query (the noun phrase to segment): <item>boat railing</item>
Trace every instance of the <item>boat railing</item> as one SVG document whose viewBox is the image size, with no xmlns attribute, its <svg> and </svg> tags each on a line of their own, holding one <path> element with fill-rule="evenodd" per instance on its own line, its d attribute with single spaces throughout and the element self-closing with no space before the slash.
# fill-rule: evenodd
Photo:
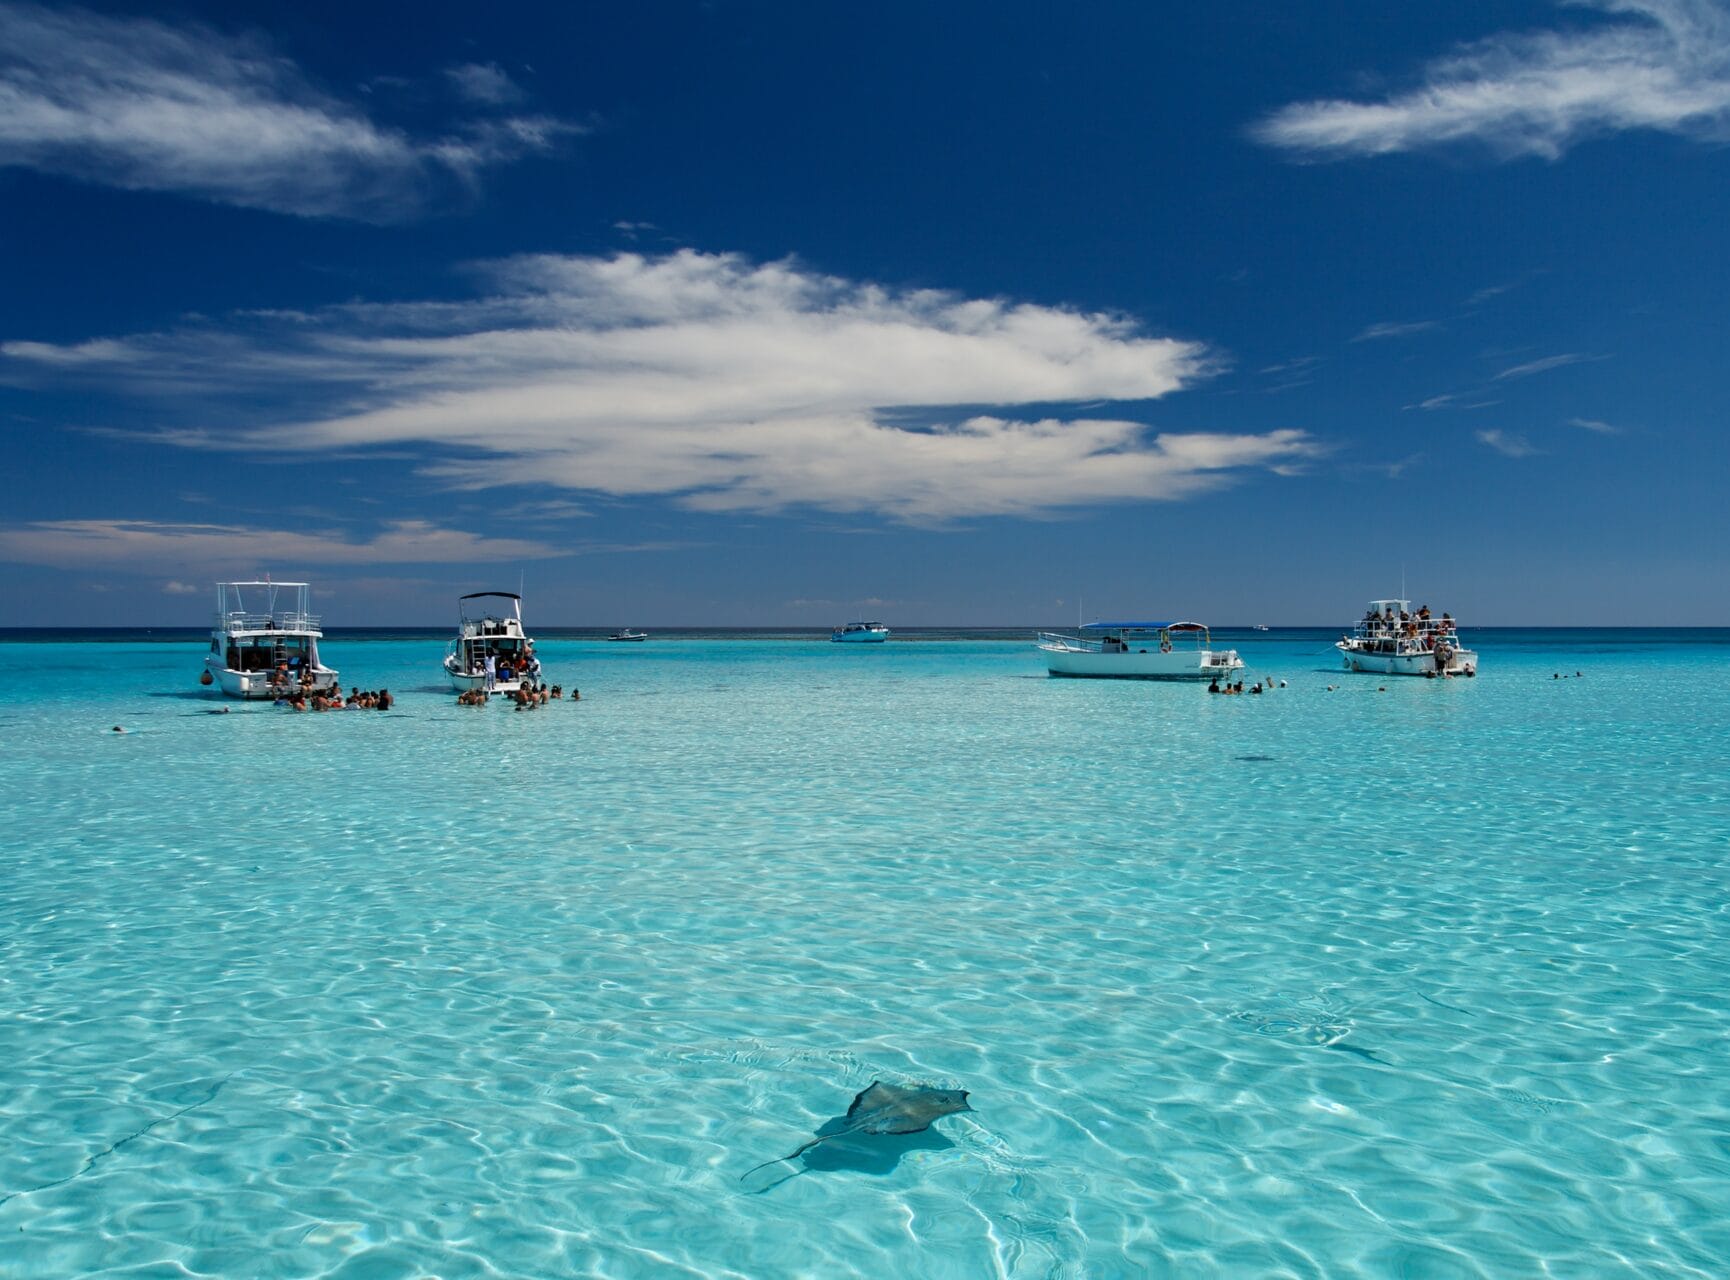
<svg viewBox="0 0 1730 1280">
<path fill-rule="evenodd" d="M 219 615 L 218 621 L 221 629 L 227 631 L 315 631 L 320 629 L 321 616 L 304 613 L 287 611 L 256 613 L 235 611 Z"/>
<path fill-rule="evenodd" d="M 1353 644 L 1372 648 L 1379 652 L 1410 653 L 1428 653 L 1444 642 L 1456 650 L 1463 646 L 1455 622 L 1436 619 L 1366 619 L 1358 621 L 1348 640 Z"/>
<path fill-rule="evenodd" d="M 1104 641 L 1058 633 L 1038 632 L 1038 645 L 1043 648 L 1052 648 L 1070 652 L 1105 653 Z"/>
<path fill-rule="evenodd" d="M 1151 632 L 1127 632 L 1121 636 L 1109 632 L 1099 638 L 1061 633 L 1038 632 L 1039 647 L 1059 649 L 1070 652 L 1100 653 L 1145 652 L 1157 646 L 1167 653 L 1179 647 L 1186 652 L 1209 653 L 1211 641 L 1202 633 L 1185 630 L 1157 636 Z M 1229 652 L 1235 658 L 1235 651 Z"/>
</svg>

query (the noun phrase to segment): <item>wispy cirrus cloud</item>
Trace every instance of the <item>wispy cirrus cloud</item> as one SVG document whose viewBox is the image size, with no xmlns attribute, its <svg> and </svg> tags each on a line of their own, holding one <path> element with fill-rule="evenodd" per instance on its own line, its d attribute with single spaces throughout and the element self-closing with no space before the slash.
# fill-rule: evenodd
<svg viewBox="0 0 1730 1280">
<path fill-rule="evenodd" d="M 1405 322 L 1384 322 L 1372 324 L 1363 329 L 1350 340 L 1355 343 L 1405 336 L 1440 328 L 1440 322 L 1432 320 Z"/>
<path fill-rule="evenodd" d="M 372 537 L 356 539 L 335 530 L 280 529 L 212 524 L 195 524 L 119 519 L 87 519 L 33 522 L 0 527 L 0 561 L 73 569 L 174 567 L 180 571 L 230 569 L 251 572 L 256 565 L 355 565 L 477 563 L 548 558 L 567 554 L 559 549 L 528 540 L 488 538 L 418 520 L 387 521 Z M 174 595 L 199 589 L 173 580 L 163 590 Z"/>
<path fill-rule="evenodd" d="M 1501 400 L 1482 399 L 1482 393 L 1445 393 L 1428 397 L 1421 401 L 1403 406 L 1405 410 L 1417 409 L 1426 411 L 1453 410 L 1474 410 L 1492 407 L 1501 403 Z"/>
<path fill-rule="evenodd" d="M 1530 443 L 1524 436 L 1495 429 L 1476 431 L 1476 438 L 1483 444 L 1506 457 L 1521 458 L 1536 456 L 1542 452 Z"/>
<path fill-rule="evenodd" d="M 175 394 L 227 386 L 235 396 L 263 385 L 325 400 L 290 423 L 179 428 L 161 438 L 190 447 L 315 452 L 385 446 L 423 449 L 424 472 L 457 489 L 536 484 L 610 495 L 668 495 L 692 510 L 769 512 L 804 507 L 926 524 L 987 515 L 1038 516 L 1085 504 L 1181 498 L 1222 486 L 1255 469 L 1289 472 L 1322 451 L 1304 430 L 1157 432 L 1126 414 L 1065 418 L 1042 405 L 1150 401 L 1196 383 L 1214 367 L 1200 344 L 1146 334 L 1124 317 L 854 282 L 810 272 L 789 261 L 758 265 L 736 256 L 684 251 L 664 256 L 520 257 L 481 268 L 494 292 L 471 302 L 336 307 L 311 324 L 249 317 L 244 325 L 64 346 L 15 342 L 0 349 L 7 380 L 49 379 Z"/>
<path fill-rule="evenodd" d="M 1251 134 L 1266 144 L 1320 159 L 1386 154 L 1466 142 L 1481 144 L 1497 155 L 1555 158 L 1586 137 L 1643 128 L 1710 140 L 1730 138 L 1730 14 L 1719 0 L 1589 0 L 1582 4 L 1614 16 L 1561 30 L 1493 36 L 1430 63 L 1412 89 L 1372 102 L 1327 100 L 1291 104 L 1254 127 Z"/>
<path fill-rule="evenodd" d="M 523 91 L 497 63 L 489 62 L 482 64 L 465 64 L 448 68 L 445 72 L 446 77 L 461 96 L 470 101 L 491 105 L 502 105 L 521 101 L 525 96 Z"/>
<path fill-rule="evenodd" d="M 1573 418 L 1569 420 L 1569 425 L 1600 435 L 1610 435 L 1621 434 L 1622 428 L 1602 420 L 1581 418 Z"/>
<path fill-rule="evenodd" d="M 1523 378 L 1555 369 L 1600 358 L 1578 353 L 1567 353 L 1526 362 L 1504 369 L 1493 376 L 1493 381 L 1500 381 Z"/>
<path fill-rule="evenodd" d="M 362 109 L 315 86 L 297 67 L 257 39 L 226 35 L 205 27 L 14 3 L 0 3 L 0 163 L 127 189 L 171 192 L 226 204 L 304 216 L 393 221 L 472 184 L 483 169 L 549 148 L 578 127 L 546 116 L 474 116 L 456 121 L 440 136 L 422 137 L 374 121 Z M 485 84 L 484 67 L 469 70 L 470 97 Z"/>
</svg>

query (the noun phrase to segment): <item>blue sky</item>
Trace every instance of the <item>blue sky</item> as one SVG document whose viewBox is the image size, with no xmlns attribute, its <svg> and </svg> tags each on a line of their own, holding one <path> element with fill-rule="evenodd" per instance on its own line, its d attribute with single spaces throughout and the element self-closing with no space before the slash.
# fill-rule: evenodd
<svg viewBox="0 0 1730 1280">
<path fill-rule="evenodd" d="M 199 625 L 219 577 L 311 578 L 329 626 L 444 623 L 461 591 L 526 585 L 528 618 L 544 625 L 827 625 L 863 611 L 894 624 L 1034 624 L 1097 614 L 1176 613 L 1221 623 L 1342 624 L 1405 579 L 1412 595 L 1479 624 L 1730 624 L 1724 505 L 1730 130 L 1730 8 L 1703 0 L 1558 5 L 738 4 L 284 7 L 178 4 L 39 7 L 0 0 L 0 411 L 9 459 L 0 527 L 0 624 Z"/>
</svg>

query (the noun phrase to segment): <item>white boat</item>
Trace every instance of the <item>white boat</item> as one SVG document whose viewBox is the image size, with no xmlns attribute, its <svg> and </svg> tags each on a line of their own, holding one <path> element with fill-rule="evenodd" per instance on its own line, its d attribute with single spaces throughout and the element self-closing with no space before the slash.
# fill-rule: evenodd
<svg viewBox="0 0 1730 1280">
<path fill-rule="evenodd" d="M 890 629 L 879 622 L 855 621 L 833 630 L 830 637 L 832 642 L 843 643 L 883 643 L 890 637 Z"/>
<path fill-rule="evenodd" d="M 648 640 L 648 632 L 634 631 L 627 627 L 607 637 L 607 641 L 618 642 L 639 642 Z"/>
<path fill-rule="evenodd" d="M 1341 652 L 1345 670 L 1353 672 L 1427 677 L 1477 674 L 1478 654 L 1464 646 L 1451 616 L 1445 613 L 1438 619 L 1432 617 L 1426 605 L 1414 613 L 1406 599 L 1373 600 L 1351 635 L 1345 636 L 1334 646 Z"/>
<path fill-rule="evenodd" d="M 522 624 L 520 595 L 504 592 L 479 592 L 459 597 L 459 630 L 447 649 L 443 667 L 454 689 L 461 693 L 481 689 L 496 693 L 513 694 L 520 688 L 538 686 L 541 666 L 535 654 L 533 640 L 525 635 Z M 508 603 L 474 605 L 475 601 Z"/>
<path fill-rule="evenodd" d="M 1235 650 L 1212 650 L 1209 628 L 1197 622 L 1177 621 L 1173 622 L 1093 622 L 1081 627 L 1079 635 L 1039 632 L 1038 643 L 1051 675 L 1068 677 L 1206 681 L 1226 677 L 1245 666 Z"/>
<path fill-rule="evenodd" d="M 224 695 L 246 699 L 272 699 L 295 690 L 322 694 L 338 687 L 338 672 L 322 664 L 319 653 L 320 619 L 308 613 L 309 584 L 265 581 L 217 583 L 217 611 L 202 683 L 219 685 Z"/>
</svg>

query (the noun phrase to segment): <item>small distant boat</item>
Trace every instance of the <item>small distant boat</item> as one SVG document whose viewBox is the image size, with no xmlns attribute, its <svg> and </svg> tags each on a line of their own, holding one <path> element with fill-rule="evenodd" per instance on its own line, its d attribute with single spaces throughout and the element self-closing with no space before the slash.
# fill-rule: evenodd
<svg viewBox="0 0 1730 1280">
<path fill-rule="evenodd" d="M 841 643 L 883 643 L 890 637 L 890 629 L 879 622 L 855 621 L 833 630 L 830 637 L 832 642 Z"/>
<path fill-rule="evenodd" d="M 607 637 L 607 641 L 618 642 L 637 642 L 646 641 L 649 637 L 647 632 L 634 631 L 629 628 L 625 628 Z"/>
<path fill-rule="evenodd" d="M 1406 599 L 1374 600 L 1351 634 L 1343 637 L 1335 646 L 1341 653 L 1345 670 L 1352 672 L 1417 676 L 1457 675 L 1474 676 L 1478 665 L 1478 653 L 1464 647 L 1451 616 L 1445 613 L 1438 619 L 1432 617 L 1426 605 L 1414 613 Z"/>
<path fill-rule="evenodd" d="M 1209 628 L 1197 622 L 1177 621 L 1173 622 L 1094 622 L 1081 627 L 1079 636 L 1040 632 L 1037 642 L 1051 675 L 1066 677 L 1204 681 L 1228 676 L 1245 666 L 1235 650 L 1212 650 Z"/>
<path fill-rule="evenodd" d="M 454 689 L 461 693 L 482 688 L 490 692 L 512 694 L 525 687 L 532 689 L 538 685 L 541 670 L 532 639 L 524 633 L 521 616 L 521 596 L 506 592 L 479 592 L 459 597 L 459 623 L 456 636 L 449 645 L 443 667 Z M 480 601 L 503 601 L 509 604 L 496 606 L 470 603 Z"/>
<path fill-rule="evenodd" d="M 1270 631 L 1270 627 L 1265 624 L 1254 624 L 1251 629 L 1260 632 L 1266 632 Z"/>
<path fill-rule="evenodd" d="M 324 665 L 319 657 L 320 619 L 308 613 L 309 584 L 290 582 L 234 582 L 217 584 L 217 608 L 203 682 L 218 684 L 225 695 L 245 699 L 272 699 L 290 692 L 326 693 L 339 686 L 339 672 Z"/>
</svg>

